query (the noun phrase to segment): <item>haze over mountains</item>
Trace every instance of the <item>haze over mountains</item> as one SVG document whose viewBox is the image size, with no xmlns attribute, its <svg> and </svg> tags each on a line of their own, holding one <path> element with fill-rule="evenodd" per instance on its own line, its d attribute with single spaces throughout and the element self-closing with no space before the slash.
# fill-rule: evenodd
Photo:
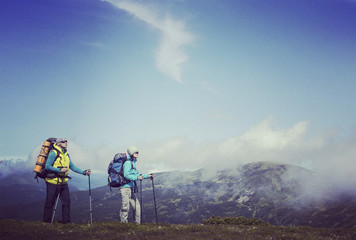
<svg viewBox="0 0 356 240">
<path fill-rule="evenodd" d="M 275 225 L 307 225 L 321 227 L 356 227 L 356 196 L 351 192 L 332 189 L 326 187 L 318 191 L 311 185 L 307 182 L 314 183 L 315 174 L 308 170 L 297 166 L 271 162 L 256 162 L 225 170 L 203 169 L 191 172 L 182 172 L 178 171 L 157 173 L 154 181 L 156 193 L 158 216 L 160 222 L 175 223 L 201 223 L 201 221 L 214 215 L 224 217 L 231 216 L 235 217 L 240 216 L 260 218 Z M 24 173 L 15 173 L 2 177 L 0 185 L 2 196 L 0 203 L 1 218 L 10 218 L 36 220 L 41 220 L 45 195 L 45 186 L 42 179 L 39 184 L 33 179 L 31 171 Z M 118 189 L 109 190 L 106 185 L 92 190 L 92 201 L 94 221 L 119 220 L 120 196 Z M 87 187 L 87 178 L 79 176 L 79 180 L 70 182 L 71 189 L 72 215 L 73 222 L 87 222 L 89 215 L 89 196 L 87 190 L 77 192 L 78 188 Z M 149 179 L 143 182 L 143 222 L 155 222 L 152 189 L 152 183 Z M 106 176 L 100 176 L 105 180 Z M 96 182 L 95 177 L 92 182 Z"/>
</svg>

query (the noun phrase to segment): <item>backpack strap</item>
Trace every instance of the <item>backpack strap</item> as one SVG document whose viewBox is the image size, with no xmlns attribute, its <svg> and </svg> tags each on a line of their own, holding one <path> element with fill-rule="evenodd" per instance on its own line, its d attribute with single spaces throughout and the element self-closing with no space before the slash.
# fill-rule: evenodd
<svg viewBox="0 0 356 240">
<path fill-rule="evenodd" d="M 136 181 L 132 181 L 134 182 L 134 188 L 132 189 L 133 193 L 137 193 L 138 191 L 137 185 Z M 133 161 L 131 161 L 131 169 L 136 169 L 133 165 Z"/>
<path fill-rule="evenodd" d="M 129 161 L 131 162 L 131 169 L 129 170 L 133 169 L 137 169 L 133 166 L 133 161 L 129 160 L 127 160 L 124 162 Z M 136 181 L 133 181 L 135 184 L 136 186 Z M 126 180 L 131 181 L 129 179 Z M 124 178 L 126 179 L 125 176 Z M 123 165 L 124 165 L 124 164 L 123 163 Z M 123 166 L 122 165 L 122 167 L 123 167 Z"/>
<path fill-rule="evenodd" d="M 59 156 L 59 153 L 57 149 L 53 148 L 52 151 L 54 151 L 56 155 L 55 160 L 56 162 L 57 156 Z"/>
<path fill-rule="evenodd" d="M 124 163 L 128 161 L 132 162 L 131 163 L 131 169 L 129 170 L 134 169 L 133 164 L 134 163 L 130 160 L 126 160 L 122 165 L 122 174 L 124 174 L 123 169 Z M 114 171 L 116 172 L 115 169 Z M 126 178 L 125 177 L 125 179 L 126 179 Z"/>
</svg>

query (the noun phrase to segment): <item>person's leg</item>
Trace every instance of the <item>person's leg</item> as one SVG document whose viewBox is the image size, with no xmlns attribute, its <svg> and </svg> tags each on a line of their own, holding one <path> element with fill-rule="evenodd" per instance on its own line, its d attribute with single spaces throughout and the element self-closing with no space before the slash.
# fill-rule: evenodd
<svg viewBox="0 0 356 240">
<path fill-rule="evenodd" d="M 59 192 L 59 187 L 58 189 L 57 185 L 51 184 L 47 182 L 46 183 L 46 200 L 44 206 L 44 208 L 43 221 L 49 223 L 51 222 L 52 216 L 54 209 L 54 205 L 56 201 L 57 196 Z"/>
<path fill-rule="evenodd" d="M 120 211 L 120 221 L 124 223 L 126 223 L 128 222 L 129 204 L 131 197 L 131 188 L 120 188 L 120 192 L 122 200 L 122 205 Z"/>
<path fill-rule="evenodd" d="M 70 195 L 69 191 L 68 184 L 61 184 L 61 193 L 60 197 L 62 204 L 62 222 L 65 223 L 69 223 L 71 222 L 70 213 Z"/>
<path fill-rule="evenodd" d="M 141 222 L 141 215 L 140 206 L 141 208 L 139 200 L 134 192 L 130 193 L 132 194 L 131 201 L 132 206 L 134 214 L 134 220 L 136 224 L 140 224 Z"/>
</svg>

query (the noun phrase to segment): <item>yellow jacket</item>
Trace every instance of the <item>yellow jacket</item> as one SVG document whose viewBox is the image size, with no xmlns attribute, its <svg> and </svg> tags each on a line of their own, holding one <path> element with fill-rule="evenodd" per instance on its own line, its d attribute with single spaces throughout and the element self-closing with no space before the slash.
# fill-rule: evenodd
<svg viewBox="0 0 356 240">
<path fill-rule="evenodd" d="M 55 148 L 50 152 L 46 164 L 46 171 L 53 172 L 58 176 L 54 178 L 45 178 L 45 181 L 52 184 L 60 184 L 67 183 L 68 179 L 67 177 L 68 175 L 68 171 L 65 173 L 60 172 L 61 167 L 62 168 L 68 168 L 69 170 L 70 164 L 70 158 L 67 150 L 65 148 L 64 150 L 55 143 L 53 147 Z"/>
</svg>

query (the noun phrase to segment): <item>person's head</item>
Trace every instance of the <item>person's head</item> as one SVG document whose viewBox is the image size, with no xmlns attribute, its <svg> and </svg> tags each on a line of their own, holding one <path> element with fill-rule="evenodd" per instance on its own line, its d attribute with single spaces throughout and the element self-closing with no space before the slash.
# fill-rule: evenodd
<svg viewBox="0 0 356 240">
<path fill-rule="evenodd" d="M 60 137 L 62 138 L 57 138 L 56 143 L 59 147 L 64 148 L 64 149 L 67 148 L 67 140 L 68 139 L 64 138 Z"/>
<path fill-rule="evenodd" d="M 130 157 L 137 158 L 139 153 L 136 147 L 132 146 L 130 146 L 127 150 L 127 152 Z"/>
</svg>

